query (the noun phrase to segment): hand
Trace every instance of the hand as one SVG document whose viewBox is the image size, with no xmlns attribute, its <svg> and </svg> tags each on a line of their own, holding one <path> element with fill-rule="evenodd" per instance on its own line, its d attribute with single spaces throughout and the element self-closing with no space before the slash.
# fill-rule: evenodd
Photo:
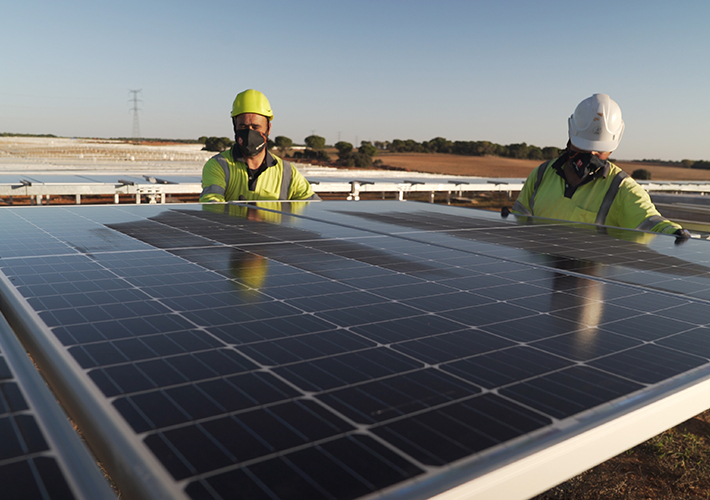
<svg viewBox="0 0 710 500">
<path fill-rule="evenodd" d="M 680 244 L 686 241 L 691 238 L 691 235 L 688 230 L 682 228 L 677 230 L 672 234 L 676 234 L 676 238 L 675 242 L 676 244 Z"/>
</svg>

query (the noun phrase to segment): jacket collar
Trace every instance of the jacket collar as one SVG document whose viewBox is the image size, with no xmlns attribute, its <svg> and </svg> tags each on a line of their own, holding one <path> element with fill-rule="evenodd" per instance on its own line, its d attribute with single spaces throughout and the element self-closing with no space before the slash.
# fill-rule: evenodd
<svg viewBox="0 0 710 500">
<path fill-rule="evenodd" d="M 609 161 L 605 159 L 604 165 L 592 174 L 587 176 L 583 179 L 582 184 L 584 184 L 598 178 L 607 178 L 611 169 L 611 165 Z M 562 178 L 566 180 L 566 178 L 563 170 L 568 160 L 568 156 L 565 152 L 553 162 L 552 166 L 554 169 Z"/>
</svg>

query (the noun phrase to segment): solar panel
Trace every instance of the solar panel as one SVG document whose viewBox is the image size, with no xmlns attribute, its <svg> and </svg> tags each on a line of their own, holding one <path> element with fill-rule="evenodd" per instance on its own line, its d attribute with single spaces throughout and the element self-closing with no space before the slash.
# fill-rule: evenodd
<svg viewBox="0 0 710 500">
<path fill-rule="evenodd" d="M 706 408 L 696 391 L 708 391 L 710 260 L 704 240 L 675 244 L 674 237 L 498 214 L 445 206 L 404 202 L 315 203 L 7 208 L 0 211 L 0 255 L 2 310 L 120 489 L 137 498 L 258 498 L 426 498 L 449 493 L 512 498 L 527 498 Z M 539 468 L 562 463 L 551 474 Z"/>
<path fill-rule="evenodd" d="M 74 432 L 61 409 L 47 388 L 4 318 L 0 316 L 0 485 L 3 499 L 10 500 L 91 499 L 110 499 L 116 497 L 99 471 L 94 460 Z"/>
</svg>

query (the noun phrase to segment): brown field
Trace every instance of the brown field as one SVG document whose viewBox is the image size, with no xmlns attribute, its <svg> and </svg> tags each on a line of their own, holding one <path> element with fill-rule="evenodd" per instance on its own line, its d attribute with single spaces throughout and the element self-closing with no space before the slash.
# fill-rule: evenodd
<svg viewBox="0 0 710 500">
<path fill-rule="evenodd" d="M 384 165 L 402 170 L 453 175 L 513 178 L 527 177 L 530 172 L 542 162 L 535 160 L 521 160 L 497 157 L 473 157 L 447 154 L 403 153 L 392 154 L 386 153 L 379 153 L 375 158 L 382 160 Z M 642 162 L 617 161 L 616 164 L 630 175 L 634 170 L 643 168 L 651 172 L 653 180 L 695 180 L 710 181 L 710 170 L 689 169 Z"/>
</svg>

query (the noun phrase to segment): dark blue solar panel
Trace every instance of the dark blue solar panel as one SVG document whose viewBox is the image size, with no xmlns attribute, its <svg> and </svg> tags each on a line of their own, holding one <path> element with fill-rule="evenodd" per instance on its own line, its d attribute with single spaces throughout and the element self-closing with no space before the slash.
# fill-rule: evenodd
<svg viewBox="0 0 710 500">
<path fill-rule="evenodd" d="M 584 226 L 501 218 L 498 214 L 424 204 L 388 202 L 290 204 L 277 211 L 237 205 L 2 209 L 0 230 L 13 234 L 0 245 L 0 268 L 42 321 L 54 343 L 57 356 L 67 360 L 111 414 L 131 432 L 126 441 L 156 464 L 155 481 L 173 481 L 190 498 L 228 499 L 234 490 L 255 498 L 357 498 L 384 490 L 423 497 L 422 480 L 435 483 L 453 468 L 470 468 L 469 477 L 532 452 L 536 445 L 532 438 L 564 439 L 579 431 L 574 422 L 591 411 L 600 419 L 614 418 L 667 390 L 655 385 L 677 376 L 700 377 L 710 369 L 710 344 L 704 340 L 709 321 L 710 261 L 703 241 L 675 245 L 672 237 Z"/>
</svg>

